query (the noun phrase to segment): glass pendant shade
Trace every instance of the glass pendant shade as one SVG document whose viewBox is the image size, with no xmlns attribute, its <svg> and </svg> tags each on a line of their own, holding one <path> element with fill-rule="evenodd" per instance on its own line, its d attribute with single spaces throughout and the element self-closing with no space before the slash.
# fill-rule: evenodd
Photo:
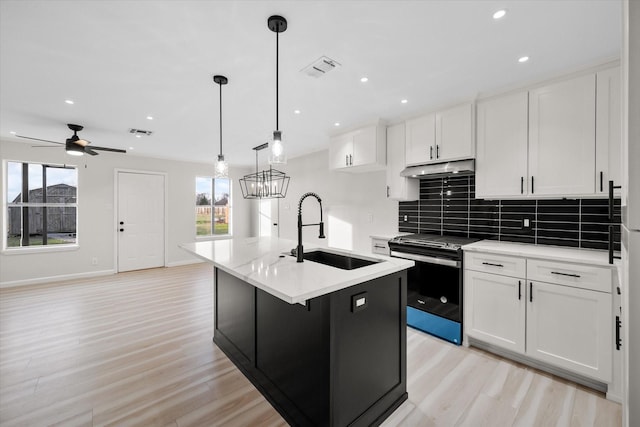
<svg viewBox="0 0 640 427">
<path fill-rule="evenodd" d="M 226 161 L 225 160 L 223 155 L 218 155 L 218 159 L 215 165 L 215 172 L 214 177 L 217 178 L 228 178 L 228 165 Z"/>
<path fill-rule="evenodd" d="M 281 131 L 274 131 L 272 140 L 269 144 L 269 164 L 286 164 L 287 160 L 284 142 L 282 139 L 282 135 Z"/>
</svg>

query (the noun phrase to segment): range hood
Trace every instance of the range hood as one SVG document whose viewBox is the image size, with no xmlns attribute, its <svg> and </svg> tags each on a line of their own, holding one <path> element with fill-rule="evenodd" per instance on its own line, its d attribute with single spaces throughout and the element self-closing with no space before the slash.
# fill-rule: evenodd
<svg viewBox="0 0 640 427">
<path fill-rule="evenodd" d="M 457 175 L 469 175 L 475 173 L 475 164 L 473 159 L 468 159 L 441 163 L 413 166 L 407 167 L 399 174 L 404 177 L 416 178 L 437 177 Z"/>
</svg>

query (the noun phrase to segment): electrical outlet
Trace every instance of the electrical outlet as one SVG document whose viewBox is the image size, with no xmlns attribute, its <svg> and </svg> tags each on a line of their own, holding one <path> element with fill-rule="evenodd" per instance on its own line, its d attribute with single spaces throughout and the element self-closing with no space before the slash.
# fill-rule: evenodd
<svg viewBox="0 0 640 427">
<path fill-rule="evenodd" d="M 96 257 L 92 257 L 91 260 L 91 265 L 98 265 L 98 258 Z"/>
<path fill-rule="evenodd" d="M 526 218 L 524 218 L 523 221 L 523 228 L 530 228 L 530 219 Z"/>
<path fill-rule="evenodd" d="M 408 216 L 406 215 L 404 215 L 403 220 L 405 222 L 409 221 L 408 220 Z"/>
<path fill-rule="evenodd" d="M 367 217 L 367 221 L 370 223 L 373 222 L 373 213 L 368 213 Z"/>
</svg>

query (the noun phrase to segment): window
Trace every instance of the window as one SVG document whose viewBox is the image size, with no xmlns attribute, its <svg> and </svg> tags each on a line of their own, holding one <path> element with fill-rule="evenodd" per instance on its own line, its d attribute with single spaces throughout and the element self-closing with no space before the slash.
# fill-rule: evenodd
<svg viewBox="0 0 640 427">
<path fill-rule="evenodd" d="M 231 186 L 231 180 L 227 178 L 196 177 L 196 196 L 195 200 L 196 218 L 196 236 L 231 235 L 231 196 L 230 192 Z"/>
<path fill-rule="evenodd" d="M 37 246 L 57 246 L 75 244 L 77 240 L 77 172 L 76 167 L 44 164 L 13 162 L 7 162 L 7 170 L 6 202 L 7 206 L 6 235 L 5 245 L 6 249 Z"/>
</svg>

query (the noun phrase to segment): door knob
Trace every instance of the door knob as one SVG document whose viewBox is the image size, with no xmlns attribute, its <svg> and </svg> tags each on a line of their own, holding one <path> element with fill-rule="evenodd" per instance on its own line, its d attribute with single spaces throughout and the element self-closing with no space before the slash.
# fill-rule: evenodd
<svg viewBox="0 0 640 427">
<path fill-rule="evenodd" d="M 122 232 L 125 230 L 122 228 L 120 228 L 119 231 Z"/>
<path fill-rule="evenodd" d="M 125 223 L 122 221 L 121 220 L 119 224 L 122 225 Z"/>
</svg>

